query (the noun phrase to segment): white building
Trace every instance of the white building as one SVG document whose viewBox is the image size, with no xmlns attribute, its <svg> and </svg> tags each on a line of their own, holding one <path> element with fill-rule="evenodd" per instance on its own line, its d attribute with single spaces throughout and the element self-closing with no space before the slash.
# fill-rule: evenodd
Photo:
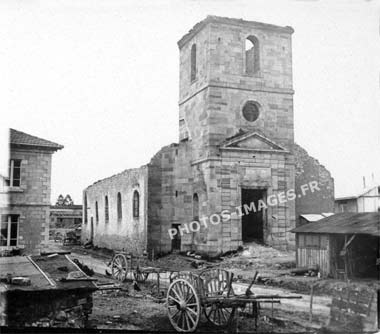
<svg viewBox="0 0 380 334">
<path fill-rule="evenodd" d="M 380 185 L 374 185 L 366 188 L 359 193 L 350 196 L 340 197 L 335 199 L 335 213 L 348 212 L 375 212 L 380 211 Z"/>
</svg>

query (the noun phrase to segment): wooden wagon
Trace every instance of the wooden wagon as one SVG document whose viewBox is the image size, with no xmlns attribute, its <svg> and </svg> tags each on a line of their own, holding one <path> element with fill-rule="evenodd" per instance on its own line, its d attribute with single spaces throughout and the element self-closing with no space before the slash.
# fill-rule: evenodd
<svg viewBox="0 0 380 334">
<path fill-rule="evenodd" d="M 257 327 L 257 319 L 259 307 L 259 302 L 275 303 L 279 303 L 281 298 L 302 298 L 298 296 L 260 295 L 254 295 L 250 290 L 254 281 L 254 279 L 244 294 L 239 295 L 235 294 L 232 285 L 233 274 L 224 269 L 207 269 L 198 273 L 179 273 L 172 281 L 168 289 L 166 304 L 168 317 L 174 329 L 179 332 L 192 332 L 197 329 L 202 312 L 208 321 L 214 325 L 219 327 L 228 326 L 232 324 L 238 309 L 244 314 L 253 317 Z"/>
<path fill-rule="evenodd" d="M 181 269 L 177 268 L 166 268 L 149 265 L 153 262 L 148 260 L 146 256 L 138 256 L 123 252 L 118 252 L 113 257 L 110 264 L 111 268 L 112 277 L 121 282 L 130 279 L 140 283 L 141 282 L 145 282 L 150 274 L 155 275 L 155 283 L 152 288 L 152 295 L 160 299 L 164 299 L 166 294 L 166 288 L 163 288 L 161 280 L 161 274 L 169 274 L 169 282 L 173 281 L 173 277 L 177 276 Z"/>
<path fill-rule="evenodd" d="M 129 278 L 135 280 L 139 282 L 144 282 L 148 277 L 150 273 L 155 272 L 160 269 L 146 266 L 147 260 L 145 256 L 135 256 L 131 254 L 123 252 L 117 252 L 113 257 L 111 263 L 111 270 L 113 278 L 114 278 L 122 282 Z"/>
</svg>

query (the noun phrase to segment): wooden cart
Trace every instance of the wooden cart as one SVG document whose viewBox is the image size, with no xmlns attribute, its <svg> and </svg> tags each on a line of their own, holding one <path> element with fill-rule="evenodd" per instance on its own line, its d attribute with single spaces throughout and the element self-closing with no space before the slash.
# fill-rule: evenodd
<svg viewBox="0 0 380 334">
<path fill-rule="evenodd" d="M 134 256 L 130 254 L 122 252 L 119 252 L 114 255 L 111 262 L 111 270 L 113 278 L 114 278 L 122 282 L 129 278 L 135 280 L 139 282 L 144 282 L 148 278 L 150 271 L 145 269 L 144 265 L 147 261 L 145 256 Z"/>
<path fill-rule="evenodd" d="M 259 306 L 259 302 L 279 303 L 281 298 L 302 298 L 298 296 L 260 295 L 255 295 L 250 291 L 253 281 L 244 294 L 240 295 L 235 294 L 232 287 L 232 282 L 233 274 L 223 269 L 207 269 L 199 273 L 179 273 L 176 278 L 172 281 L 168 289 L 166 304 L 168 317 L 174 329 L 179 332 L 192 332 L 196 330 L 203 312 L 207 320 L 215 326 L 227 326 L 231 324 L 235 317 L 237 308 L 247 315 L 251 315 L 257 321 Z"/>
<path fill-rule="evenodd" d="M 161 300 L 165 300 L 167 289 L 162 283 L 162 274 L 165 274 L 166 278 L 171 283 L 181 270 L 177 268 L 164 268 L 155 266 L 151 266 L 152 261 L 148 261 L 145 256 L 136 256 L 122 252 L 118 252 L 112 257 L 111 266 L 112 277 L 121 282 L 123 282 L 130 279 L 140 283 L 146 281 L 150 275 L 152 275 L 153 285 L 151 290 L 152 296 L 153 296 Z"/>
</svg>

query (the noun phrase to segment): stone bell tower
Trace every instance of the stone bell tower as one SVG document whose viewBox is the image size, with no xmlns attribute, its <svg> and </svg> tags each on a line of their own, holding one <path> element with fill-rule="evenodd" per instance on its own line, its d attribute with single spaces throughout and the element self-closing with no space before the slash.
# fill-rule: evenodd
<svg viewBox="0 0 380 334">
<path fill-rule="evenodd" d="M 281 27 L 267 24 L 220 17 L 209 16 L 198 24 L 178 42 L 180 50 L 180 85 L 179 108 L 180 141 L 187 138 L 193 141 L 199 158 L 215 154 L 215 148 L 225 139 L 236 134 L 240 129 L 248 131 L 255 130 L 291 150 L 294 136 L 293 116 L 292 61 L 291 36 L 294 30 L 290 27 Z"/>
<path fill-rule="evenodd" d="M 192 152 L 192 165 L 197 167 L 197 174 L 202 173 L 206 186 L 205 201 L 199 215 L 208 215 L 225 210 L 234 211 L 236 207 L 266 199 L 271 195 L 275 196 L 294 187 L 294 166 L 293 149 L 294 139 L 291 36 L 293 32 L 292 27 L 282 27 L 269 24 L 213 16 L 209 16 L 194 26 L 178 43 L 180 54 L 179 125 L 180 132 L 179 137 L 181 142 L 188 141 Z M 235 248 L 245 242 L 255 240 L 281 248 L 292 248 L 294 244 L 294 236 L 289 232 L 295 225 L 294 201 L 276 204 L 255 213 L 250 212 L 244 217 L 233 217 L 228 221 L 205 231 L 198 239 L 198 249 L 224 251 Z"/>
</svg>

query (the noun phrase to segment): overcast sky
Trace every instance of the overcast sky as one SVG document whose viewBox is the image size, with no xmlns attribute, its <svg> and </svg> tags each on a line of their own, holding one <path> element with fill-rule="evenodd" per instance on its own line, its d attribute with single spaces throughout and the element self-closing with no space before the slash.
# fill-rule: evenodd
<svg viewBox="0 0 380 334">
<path fill-rule="evenodd" d="M 1 0 L 0 5 L 0 71 L 1 149 L 4 158 L 7 138 L 5 129 L 11 127 L 62 144 L 66 148 L 53 155 L 52 186 L 52 202 L 61 194 L 71 194 L 75 202 L 80 203 L 83 189 L 95 181 L 126 169 L 146 164 L 161 147 L 178 140 L 178 87 L 179 69 L 177 41 L 196 23 L 209 15 L 226 16 L 280 25 L 291 25 L 295 30 L 293 37 L 294 108 L 296 141 L 330 170 L 334 178 L 337 196 L 360 188 L 364 174 L 370 180 L 372 172 L 380 180 L 380 103 L 379 84 L 380 78 L 379 1 L 267 1 L 220 1 L 216 0 L 190 1 L 54 0 Z M 5 172 L 5 157 L 0 172 Z"/>
</svg>

